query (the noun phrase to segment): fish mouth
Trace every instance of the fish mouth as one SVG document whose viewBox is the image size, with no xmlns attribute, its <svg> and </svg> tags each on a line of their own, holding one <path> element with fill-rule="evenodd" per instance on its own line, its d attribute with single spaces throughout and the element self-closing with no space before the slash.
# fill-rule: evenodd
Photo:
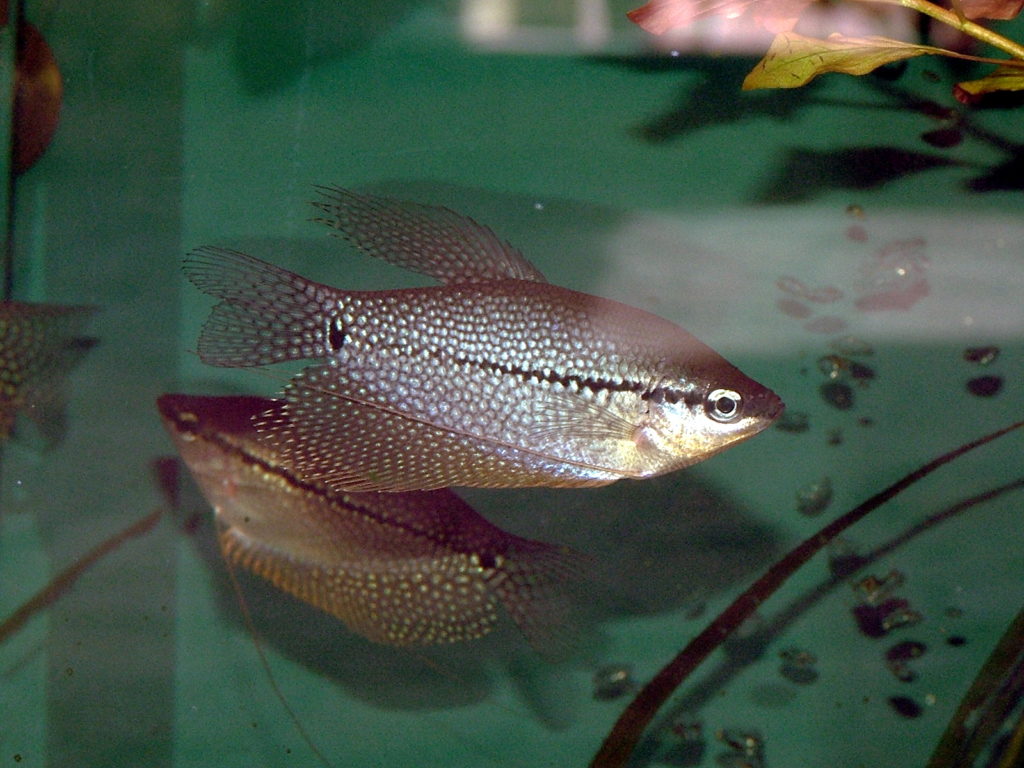
<svg viewBox="0 0 1024 768">
<path fill-rule="evenodd" d="M 751 410 L 762 423 L 764 428 L 768 426 L 779 418 L 785 409 L 785 404 L 781 398 L 770 389 L 766 388 L 754 398 L 751 404 Z"/>
</svg>

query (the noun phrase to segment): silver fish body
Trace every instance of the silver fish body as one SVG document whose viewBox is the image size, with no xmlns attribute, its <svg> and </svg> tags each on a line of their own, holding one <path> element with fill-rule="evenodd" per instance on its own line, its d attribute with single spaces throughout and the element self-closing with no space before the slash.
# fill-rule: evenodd
<svg viewBox="0 0 1024 768">
<path fill-rule="evenodd" d="M 490 524 L 457 496 L 448 490 L 401 493 L 333 493 L 323 485 L 304 481 L 279 463 L 274 451 L 256 437 L 252 416 L 281 408 L 281 402 L 252 397 L 208 397 L 168 394 L 157 400 L 162 419 L 182 457 L 215 512 L 222 552 L 229 561 L 253 571 L 279 588 L 341 619 L 354 631 L 374 641 L 394 645 L 435 644 L 473 639 L 491 632 L 498 620 L 498 605 L 503 606 L 535 647 L 556 652 L 572 632 L 566 623 L 567 584 L 580 576 L 581 557 L 563 548 L 514 536 Z"/>
<path fill-rule="evenodd" d="M 318 204 L 342 235 L 372 255 L 425 272 L 445 282 L 435 287 L 351 293 L 316 283 L 241 253 L 212 248 L 198 249 L 186 261 L 186 274 L 202 290 L 220 299 L 199 340 L 199 354 L 205 362 L 228 367 L 260 366 L 288 360 L 318 360 L 287 384 L 284 410 L 257 420 L 261 433 L 297 471 L 339 490 L 396 491 L 450 486 L 602 485 L 619 479 L 649 477 L 690 465 L 766 428 L 782 411 L 781 400 L 675 324 L 639 309 L 547 283 L 522 255 L 474 222 L 450 211 L 327 189 L 328 202 Z"/>
</svg>

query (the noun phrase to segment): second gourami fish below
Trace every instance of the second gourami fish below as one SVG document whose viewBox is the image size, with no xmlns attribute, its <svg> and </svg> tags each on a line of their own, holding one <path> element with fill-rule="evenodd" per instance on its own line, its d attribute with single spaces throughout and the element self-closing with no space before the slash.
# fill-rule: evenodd
<svg viewBox="0 0 1024 768">
<path fill-rule="evenodd" d="M 215 512 L 222 552 L 229 561 L 247 568 L 283 590 L 344 621 L 352 630 L 374 641 L 393 645 L 434 644 L 479 638 L 494 629 L 501 603 L 535 648 L 560 653 L 571 640 L 566 587 L 579 576 L 585 558 L 561 547 L 517 537 L 492 525 L 449 490 L 396 493 L 333 493 L 320 484 L 303 481 L 280 464 L 274 452 L 256 437 L 252 416 L 281 408 L 281 402 L 253 397 L 208 397 L 166 393 L 157 402 L 166 429 Z"/>
<path fill-rule="evenodd" d="M 621 479 L 650 477 L 691 465 L 767 428 L 783 410 L 782 400 L 677 325 L 637 308 L 550 284 L 525 257 L 486 228 L 450 210 L 322 187 L 321 220 L 367 254 L 439 279 L 441 286 L 379 291 L 346 291 L 319 284 L 245 254 L 213 247 L 197 248 L 185 261 L 186 276 L 200 289 L 221 300 L 204 326 L 197 349 L 204 363 L 230 367 L 261 366 L 291 360 L 318 361 L 295 376 L 284 390 L 285 408 L 257 420 L 260 433 L 295 470 L 339 490 L 401 491 L 451 486 L 598 486 Z"/>
</svg>

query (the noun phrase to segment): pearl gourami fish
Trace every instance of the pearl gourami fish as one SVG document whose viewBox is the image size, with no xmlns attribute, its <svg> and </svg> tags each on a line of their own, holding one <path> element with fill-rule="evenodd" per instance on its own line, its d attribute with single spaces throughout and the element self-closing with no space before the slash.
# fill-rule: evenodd
<svg viewBox="0 0 1024 768">
<path fill-rule="evenodd" d="M 220 248 L 200 247 L 185 258 L 185 274 L 200 290 L 220 300 L 202 330 L 197 350 L 204 363 L 229 367 L 262 366 L 290 360 L 316 361 L 291 380 L 283 392 L 284 408 L 256 419 L 259 432 L 297 472 L 338 490 L 395 491 L 461 486 L 599 486 L 624 478 L 646 478 L 691 465 L 765 429 L 783 410 L 781 400 L 677 325 L 640 309 L 550 284 L 524 256 L 485 227 L 450 210 L 332 188 L 319 188 L 321 220 L 364 253 L 439 279 L 440 286 L 378 291 L 346 291 L 316 283 L 248 255 Z"/>
<path fill-rule="evenodd" d="M 64 375 L 96 341 L 78 336 L 86 321 L 95 311 L 95 307 L 27 303 L 15 301 L 0 301 L 0 440 L 6 439 L 12 431 L 17 413 L 23 411 L 47 430 L 61 428 L 63 420 L 62 408 Z"/>
<path fill-rule="evenodd" d="M 538 650 L 561 652 L 571 640 L 566 618 L 569 599 L 565 588 L 581 574 L 584 557 L 561 547 L 513 536 L 488 522 L 450 490 L 397 493 L 334 493 L 319 483 L 304 481 L 280 464 L 273 450 L 257 438 L 252 416 L 281 409 L 282 402 L 254 397 L 211 397 L 165 394 L 156 401 L 163 421 L 181 456 L 215 512 L 222 552 L 230 563 L 243 566 L 283 590 L 342 620 L 354 631 L 374 641 L 392 645 L 424 645 L 475 639 L 491 631 L 498 620 L 499 603 Z"/>
</svg>

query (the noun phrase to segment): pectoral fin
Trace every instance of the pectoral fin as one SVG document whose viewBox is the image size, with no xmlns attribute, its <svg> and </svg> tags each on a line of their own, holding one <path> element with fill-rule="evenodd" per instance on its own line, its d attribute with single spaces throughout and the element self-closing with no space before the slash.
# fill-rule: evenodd
<svg viewBox="0 0 1024 768">
<path fill-rule="evenodd" d="M 308 479 L 322 482 L 335 491 L 400 491 L 461 486 L 492 487 L 553 486 L 567 487 L 603 485 L 623 477 L 622 473 L 561 458 L 537 450 L 434 425 L 422 417 L 371 395 L 364 384 L 349 381 L 338 368 L 329 365 L 308 367 L 291 381 L 283 393 L 286 405 L 257 417 L 255 423 L 260 436 L 280 455 L 283 462 Z"/>
</svg>

